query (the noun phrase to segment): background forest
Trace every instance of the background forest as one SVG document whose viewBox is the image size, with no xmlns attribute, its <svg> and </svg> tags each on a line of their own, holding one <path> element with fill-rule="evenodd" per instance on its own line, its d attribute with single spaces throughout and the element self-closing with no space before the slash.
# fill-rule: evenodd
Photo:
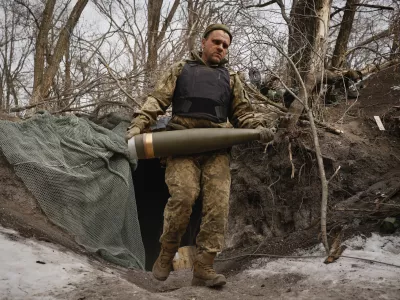
<svg viewBox="0 0 400 300">
<path fill-rule="evenodd" d="M 146 94 L 163 71 L 174 62 L 186 57 L 189 51 L 198 48 L 201 34 L 207 25 L 214 22 L 222 22 L 230 26 L 234 37 L 229 56 L 231 68 L 242 73 L 248 81 L 248 71 L 254 68 L 260 71 L 264 83 L 275 75 L 285 87 L 300 85 L 296 72 L 305 80 L 307 74 L 313 75 L 314 86 L 325 69 L 338 70 L 353 68 L 367 74 L 372 68 L 395 61 L 399 53 L 400 2 L 393 0 L 267 0 L 263 1 L 253 0 L 218 1 L 210 0 L 120 0 L 116 1 L 60 0 L 35 1 L 19 0 L 0 0 L 0 109 L 6 112 L 25 112 L 25 108 L 35 107 L 57 113 L 73 111 L 88 112 L 97 107 L 108 111 L 117 105 L 134 111 L 143 101 Z"/>
</svg>

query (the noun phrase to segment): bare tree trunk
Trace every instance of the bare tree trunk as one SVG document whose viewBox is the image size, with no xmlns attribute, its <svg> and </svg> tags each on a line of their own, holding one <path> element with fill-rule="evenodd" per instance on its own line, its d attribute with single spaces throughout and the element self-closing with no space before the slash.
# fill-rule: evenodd
<svg viewBox="0 0 400 300">
<path fill-rule="evenodd" d="M 4 20 L 2 20 L 3 27 L 2 36 L 0 33 L 0 89 L 0 109 L 4 109 L 8 111 L 12 105 L 18 105 L 19 101 L 18 98 L 19 92 L 24 88 L 21 88 L 23 79 L 24 76 L 19 76 L 22 71 L 25 73 L 30 69 L 25 64 L 26 59 L 30 55 L 31 51 L 32 42 L 34 38 L 25 36 L 31 31 L 27 27 L 29 26 L 28 17 L 19 10 L 17 5 L 14 5 L 14 1 L 8 0 L 3 0 L 0 4 L 1 13 L 0 14 L 4 16 Z"/>
<path fill-rule="evenodd" d="M 393 19 L 392 28 L 393 26 L 393 38 L 390 55 L 390 60 L 392 60 L 399 57 L 400 53 L 400 11 L 398 11 L 395 15 Z"/>
<path fill-rule="evenodd" d="M 3 108 L 3 76 L 4 75 L 0 74 L 0 112 Z"/>
<path fill-rule="evenodd" d="M 15 60 L 15 45 L 14 38 L 16 35 L 16 15 L 14 9 L 12 12 L 11 34 L 12 40 L 10 44 L 9 58 L 8 60 L 10 63 L 8 67 L 7 74 L 7 93 L 8 97 L 6 105 L 6 110 L 8 111 L 10 107 L 11 103 L 10 99 L 11 93 L 12 95 L 14 100 L 14 104 L 18 106 L 18 101 L 16 91 L 15 92 L 14 80 L 12 72 L 13 63 Z"/>
<path fill-rule="evenodd" d="M 145 82 L 146 80 L 147 87 L 151 88 L 154 82 L 153 74 L 157 67 L 157 63 L 158 51 L 165 37 L 166 32 L 169 27 L 179 5 L 180 0 L 174 0 L 173 4 L 166 18 L 163 23 L 160 32 L 159 30 L 163 0 L 149 0 L 148 5 L 148 43 L 147 45 L 148 53 L 146 65 Z"/>
<path fill-rule="evenodd" d="M 187 47 L 189 51 L 190 51 L 194 50 L 196 33 L 193 29 L 194 26 L 197 9 L 196 8 L 198 5 L 199 0 L 195 0 L 195 4 L 193 0 L 188 0 L 188 8 L 187 6 L 188 11 L 188 15 L 187 24 L 188 28 L 187 41 Z"/>
<path fill-rule="evenodd" d="M 3 74 L 5 81 L 6 92 L 5 95 L 5 103 L 3 102 L 4 107 L 7 108 L 7 106 L 9 102 L 9 94 L 10 96 L 9 89 L 9 62 L 8 58 L 9 48 L 9 43 L 7 42 L 5 45 L 5 52 L 3 56 Z M 4 33 L 6 42 L 7 41 L 11 41 L 12 44 L 12 37 L 9 36 L 8 19 L 8 13 L 6 10 L 5 15 L 5 28 Z"/>
<path fill-rule="evenodd" d="M 51 86 L 53 80 L 58 70 L 60 63 L 65 52 L 67 48 L 70 36 L 70 32 L 72 32 L 78 21 L 80 16 L 88 1 L 89 0 L 78 0 L 73 9 L 68 19 L 66 25 L 62 29 L 59 36 L 58 40 L 52 55 L 48 66 L 45 70 L 40 85 L 36 87 L 33 92 L 33 95 L 30 102 L 31 104 L 39 102 L 48 92 Z M 37 52 L 35 56 L 36 58 Z"/>
<path fill-rule="evenodd" d="M 289 38 L 288 53 L 296 67 L 303 81 L 305 81 L 307 75 L 315 80 L 313 86 L 310 82 L 307 87 L 312 88 L 307 91 L 308 95 L 312 95 L 316 80 L 315 76 L 318 74 L 323 74 L 324 68 L 324 59 L 326 52 L 326 48 L 331 0 L 298 0 L 292 8 L 291 15 L 291 21 L 290 25 L 292 34 Z M 288 125 L 288 130 L 293 130 L 303 109 L 303 105 L 298 101 L 294 101 L 289 110 L 294 116 Z M 300 86 L 300 84 L 294 73 L 292 66 L 290 66 L 292 82 L 292 85 Z"/>
<path fill-rule="evenodd" d="M 152 81 L 152 73 L 156 69 L 157 65 L 157 55 L 158 51 L 157 42 L 158 33 L 160 21 L 161 11 L 163 0 L 148 0 L 148 23 L 147 46 L 147 57 L 146 68 L 145 81 L 148 87 L 150 87 Z"/>
<path fill-rule="evenodd" d="M 339 68 L 343 67 L 345 60 L 347 49 L 349 39 L 353 25 L 355 13 L 357 8 L 355 4 L 359 4 L 360 0 L 347 0 L 345 9 L 338 36 L 336 42 L 331 63 L 331 66 L 335 68 Z"/>
<path fill-rule="evenodd" d="M 5 53 L 2 54 L 3 58 L 3 75 L 5 86 L 5 99 L 2 100 L 3 106 L 7 112 L 10 108 L 12 97 L 16 105 L 18 102 L 17 95 L 14 84 L 13 67 L 13 62 L 15 62 L 15 47 L 17 42 L 15 37 L 16 33 L 17 20 L 15 11 L 6 9 L 5 14 L 5 19 L 4 36 L 6 41 L 9 41 L 5 45 Z M 9 19 L 8 17 L 12 17 Z"/>
<path fill-rule="evenodd" d="M 188 9 L 187 26 L 187 32 L 186 36 L 187 40 L 187 50 L 190 51 L 195 50 L 196 35 L 198 36 L 200 29 L 204 28 L 208 23 L 213 12 L 210 6 L 208 1 L 204 0 L 188 0 L 188 4 L 187 11 Z"/>
<path fill-rule="evenodd" d="M 324 59 L 326 52 L 328 32 L 329 15 L 331 4 L 331 0 L 298 0 L 292 8 L 291 17 L 292 34 L 289 38 L 289 47 L 290 67 L 298 85 L 301 86 L 299 96 L 300 101 L 294 101 L 288 111 L 294 116 L 288 123 L 288 129 L 293 131 L 299 118 L 304 108 L 306 110 L 311 126 L 315 147 L 322 190 L 321 203 L 321 226 L 322 240 L 326 251 L 329 253 L 329 248 L 326 230 L 326 221 L 328 190 L 328 184 L 326 178 L 319 141 L 312 110 L 309 106 L 308 97 L 316 92 L 316 83 L 324 81 L 315 77 L 319 74 L 323 74 L 324 68 Z"/>
<path fill-rule="evenodd" d="M 170 10 L 166 19 L 164 20 L 163 25 L 159 34 L 157 37 L 157 44 L 158 48 L 159 48 L 165 37 L 166 32 L 173 18 L 180 3 L 180 0 L 174 0 L 174 2 Z"/>
<path fill-rule="evenodd" d="M 309 63 L 311 59 L 312 48 L 311 45 L 314 45 L 316 37 L 316 13 L 314 10 L 314 0 L 298 0 L 297 2 L 293 2 L 290 18 L 289 33 L 290 31 L 288 46 L 288 52 L 300 74 L 302 78 L 309 70 Z M 297 80 L 292 70 L 291 75 L 292 81 L 291 85 L 296 85 Z"/>
<path fill-rule="evenodd" d="M 35 92 L 41 84 L 42 82 L 45 66 L 45 62 L 46 50 L 48 46 L 48 34 L 51 27 L 53 13 L 56 0 L 47 0 L 43 13 L 36 41 L 36 50 L 34 60 L 34 80 L 33 91 Z"/>
<path fill-rule="evenodd" d="M 65 53 L 65 77 L 63 94 L 63 98 L 65 98 L 71 91 L 70 92 L 71 86 L 71 66 L 70 47 L 70 39 L 68 39 L 68 41 Z M 60 106 L 62 106 L 59 108 L 63 108 L 67 106 L 68 104 L 68 102 L 64 100 L 63 100 Z"/>
</svg>

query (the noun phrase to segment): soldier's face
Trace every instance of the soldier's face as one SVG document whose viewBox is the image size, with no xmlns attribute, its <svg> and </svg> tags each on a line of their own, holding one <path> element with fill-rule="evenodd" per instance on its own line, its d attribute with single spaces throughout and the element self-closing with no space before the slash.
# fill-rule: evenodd
<svg viewBox="0 0 400 300">
<path fill-rule="evenodd" d="M 207 38 L 203 38 L 202 43 L 202 49 L 203 47 L 202 55 L 202 59 L 208 64 L 219 64 L 223 58 L 227 55 L 229 44 L 230 46 L 230 39 L 229 34 L 222 30 L 214 30 L 209 34 Z"/>
</svg>

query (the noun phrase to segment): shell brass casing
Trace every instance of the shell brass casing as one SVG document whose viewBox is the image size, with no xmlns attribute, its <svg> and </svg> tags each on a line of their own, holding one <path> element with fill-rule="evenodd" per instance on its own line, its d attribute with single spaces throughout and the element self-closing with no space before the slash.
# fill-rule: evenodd
<svg viewBox="0 0 400 300">
<path fill-rule="evenodd" d="M 197 129 L 192 129 L 139 134 L 135 136 L 128 141 L 128 148 L 131 158 L 140 159 L 149 159 L 157 157 L 165 157 L 169 156 L 193 154 L 216 150 L 230 147 L 237 144 L 240 144 L 260 139 L 260 134 L 258 130 L 254 129 L 213 128 L 201 128 Z"/>
</svg>

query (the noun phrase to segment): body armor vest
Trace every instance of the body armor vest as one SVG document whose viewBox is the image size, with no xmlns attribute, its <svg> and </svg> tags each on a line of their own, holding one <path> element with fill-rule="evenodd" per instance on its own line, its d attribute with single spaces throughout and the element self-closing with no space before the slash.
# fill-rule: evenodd
<svg viewBox="0 0 400 300">
<path fill-rule="evenodd" d="M 206 119 L 218 123 L 222 123 L 227 121 L 228 114 L 231 104 L 231 92 L 229 71 L 223 67 L 210 67 L 193 62 L 189 62 L 185 64 L 181 73 L 177 80 L 172 102 L 172 113 L 179 116 Z"/>
</svg>

